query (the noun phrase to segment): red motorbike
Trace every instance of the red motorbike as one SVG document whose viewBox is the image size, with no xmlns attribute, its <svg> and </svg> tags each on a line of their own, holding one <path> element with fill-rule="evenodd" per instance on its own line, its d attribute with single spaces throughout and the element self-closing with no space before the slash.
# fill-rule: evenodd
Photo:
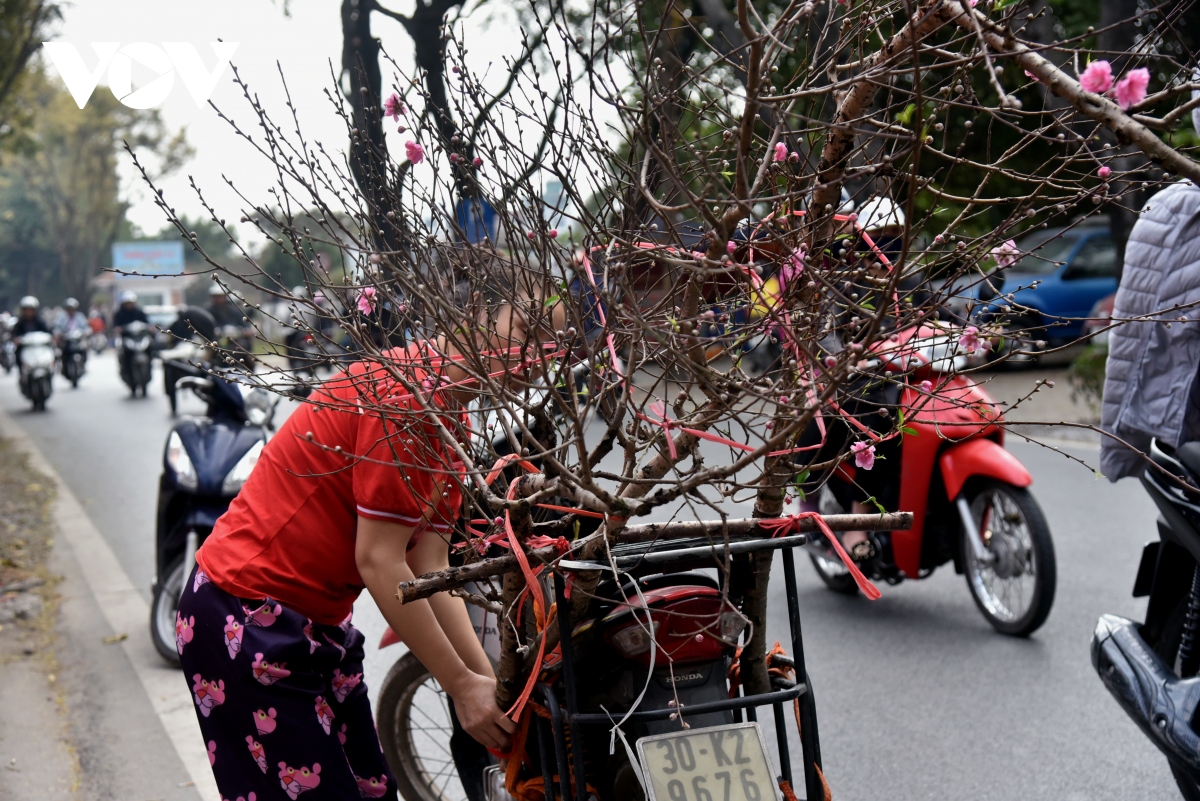
<svg viewBox="0 0 1200 801">
<path fill-rule="evenodd" d="M 875 554 L 861 565 L 869 577 L 891 583 L 928 577 L 937 567 L 952 561 L 957 573 L 964 574 L 976 604 L 989 623 L 1001 633 L 1027 637 L 1045 622 L 1054 600 L 1057 567 L 1051 535 L 1045 516 L 1029 490 L 1033 477 L 1005 447 L 1001 411 L 995 401 L 969 377 L 960 373 L 969 358 L 960 342 L 963 332 L 951 326 L 925 325 L 901 330 L 873 346 L 863 370 L 878 376 L 879 384 L 898 391 L 897 408 L 902 412 L 899 457 L 878 461 L 872 469 L 890 471 L 890 497 L 878 499 L 885 507 L 912 512 L 915 520 L 910 531 L 869 532 Z M 820 578 L 834 591 L 854 593 L 857 585 L 829 546 L 813 545 L 810 556 Z M 843 464 L 834 473 L 819 495 L 822 513 L 842 512 L 856 468 Z"/>
</svg>

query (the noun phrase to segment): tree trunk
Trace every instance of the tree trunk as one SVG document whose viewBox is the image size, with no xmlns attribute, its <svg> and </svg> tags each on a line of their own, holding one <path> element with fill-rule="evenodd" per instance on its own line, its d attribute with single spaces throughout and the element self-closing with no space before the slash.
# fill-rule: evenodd
<svg viewBox="0 0 1200 801">
<path fill-rule="evenodd" d="M 352 110 L 355 133 L 352 137 L 350 153 L 350 168 L 355 181 L 368 202 L 374 237 L 381 250 L 395 252 L 403 239 L 394 222 L 386 217 L 387 212 L 399 206 L 400 198 L 392 182 L 383 128 L 381 77 L 379 65 L 380 44 L 372 35 L 368 0 L 343 0 L 341 11 L 343 35 L 342 69 L 349 82 L 349 100 Z"/>
</svg>

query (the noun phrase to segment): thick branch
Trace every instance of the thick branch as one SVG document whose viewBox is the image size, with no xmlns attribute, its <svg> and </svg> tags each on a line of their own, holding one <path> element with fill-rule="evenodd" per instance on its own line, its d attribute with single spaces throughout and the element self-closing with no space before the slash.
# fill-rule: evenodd
<svg viewBox="0 0 1200 801">
<path fill-rule="evenodd" d="M 959 0 L 949 0 L 953 22 L 970 31 L 974 27 L 969 14 L 973 14 L 982 27 L 984 40 L 992 50 L 1011 56 L 1019 67 L 1034 75 L 1056 95 L 1064 99 L 1079 112 L 1110 129 L 1120 140 L 1133 143 L 1152 161 L 1170 172 L 1187 178 L 1200 185 L 1200 165 L 1163 141 L 1149 129 L 1137 121 L 1112 100 L 1083 90 L 1079 83 L 1046 59 L 1015 39 L 1012 33 L 986 18 L 981 12 L 966 9 Z"/>
<path fill-rule="evenodd" d="M 422 575 L 409 582 L 403 582 L 398 585 L 397 598 L 404 604 L 474 582 L 519 570 L 515 555 L 506 555 Z M 726 532 L 731 536 L 765 536 L 772 532 L 761 528 L 761 519 L 752 518 L 723 521 L 719 520 L 656 523 L 628 526 L 614 539 L 620 543 L 629 543 L 690 538 Z M 833 531 L 868 530 L 874 531 L 905 530 L 912 527 L 912 513 L 903 512 L 878 515 L 832 515 L 824 517 L 825 524 Z M 535 566 L 552 563 L 559 555 L 555 545 L 526 551 L 531 564 Z M 792 524 L 796 532 L 813 532 L 819 529 L 815 519 L 807 518 Z"/>
</svg>

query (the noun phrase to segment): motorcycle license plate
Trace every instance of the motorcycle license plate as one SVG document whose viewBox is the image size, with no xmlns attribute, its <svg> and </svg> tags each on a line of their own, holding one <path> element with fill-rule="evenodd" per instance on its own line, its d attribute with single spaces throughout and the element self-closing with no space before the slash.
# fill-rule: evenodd
<svg viewBox="0 0 1200 801">
<path fill-rule="evenodd" d="M 761 731 L 757 723 L 750 722 L 644 737 L 636 744 L 647 782 L 648 801 L 773 801 L 778 798 Z"/>
</svg>

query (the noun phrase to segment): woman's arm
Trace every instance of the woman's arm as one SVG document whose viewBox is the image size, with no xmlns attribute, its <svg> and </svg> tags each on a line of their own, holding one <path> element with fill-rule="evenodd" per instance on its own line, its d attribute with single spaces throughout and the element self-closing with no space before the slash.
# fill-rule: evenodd
<svg viewBox="0 0 1200 801">
<path fill-rule="evenodd" d="M 433 595 L 428 600 L 443 631 L 460 657 L 473 672 L 494 679 L 494 671 L 471 621 L 464 600 L 441 591 Z M 449 566 L 448 554 L 449 544 L 444 537 L 432 529 L 427 531 L 407 555 L 407 561 L 411 570 L 417 575 L 443 570 Z"/>
<path fill-rule="evenodd" d="M 391 627 L 455 701 L 455 710 L 464 729 L 483 745 L 499 749 L 508 748 L 509 734 L 516 727 L 495 704 L 495 679 L 471 669 L 455 648 L 429 602 L 424 600 L 402 605 L 396 597 L 397 583 L 413 579 L 415 575 L 406 560 L 406 549 L 413 532 L 413 527 L 359 517 L 356 542 L 356 562 L 364 583 Z M 466 626 L 476 649 L 482 652 L 467 619 Z"/>
</svg>

